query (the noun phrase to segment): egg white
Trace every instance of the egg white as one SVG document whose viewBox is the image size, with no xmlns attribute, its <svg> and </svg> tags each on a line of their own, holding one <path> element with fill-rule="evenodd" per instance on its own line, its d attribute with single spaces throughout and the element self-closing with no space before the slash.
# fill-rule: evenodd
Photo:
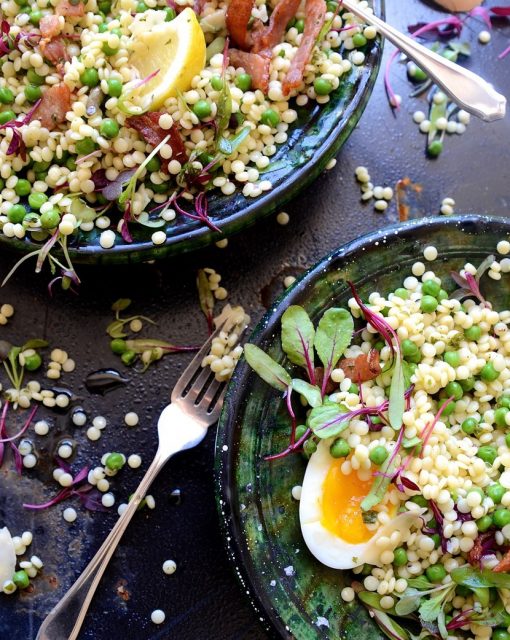
<svg viewBox="0 0 510 640">
<path fill-rule="evenodd" d="M 400 531 L 402 541 L 409 536 L 411 526 L 416 523 L 422 511 L 405 512 L 398 515 L 389 523 L 380 527 L 368 541 L 356 544 L 349 543 L 333 534 L 321 524 L 322 513 L 321 502 L 324 483 L 329 470 L 334 460 L 329 452 L 330 440 L 322 440 L 309 460 L 303 481 L 301 494 L 299 514 L 302 534 L 309 550 L 320 562 L 329 567 L 336 569 L 350 569 L 366 563 L 373 565 L 381 565 L 379 558 L 382 550 L 375 544 L 379 538 L 383 536 L 390 537 L 394 531 Z"/>
<path fill-rule="evenodd" d="M 0 530 L 0 588 L 7 580 L 11 580 L 15 572 L 16 562 L 16 555 L 13 541 L 9 531 L 6 526 Z"/>
</svg>

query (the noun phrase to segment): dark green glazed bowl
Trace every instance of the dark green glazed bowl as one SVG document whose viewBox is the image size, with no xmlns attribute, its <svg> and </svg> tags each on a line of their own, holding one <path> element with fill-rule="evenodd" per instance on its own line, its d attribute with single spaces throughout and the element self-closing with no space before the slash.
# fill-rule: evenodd
<svg viewBox="0 0 510 640">
<path fill-rule="evenodd" d="M 297 107 L 298 120 L 290 126 L 288 141 L 279 147 L 271 163 L 274 169 L 261 175 L 273 183 L 273 189 L 258 198 L 246 198 L 239 192 L 232 196 L 225 196 L 217 190 L 208 195 L 210 217 L 222 233 L 214 232 L 200 223 L 181 216 L 166 226 L 167 236 L 166 244 L 155 246 L 151 240 L 153 229 L 133 224 L 130 229 L 134 241 L 129 244 L 118 238 L 114 247 L 105 251 L 99 244 L 100 231 L 96 228 L 90 232 L 80 234 L 68 250 L 74 264 L 92 264 L 135 263 L 190 251 L 205 246 L 237 232 L 275 211 L 313 181 L 325 168 L 330 159 L 336 155 L 355 127 L 366 106 L 376 79 L 382 55 L 382 42 L 378 39 L 368 44 L 366 50 L 366 63 L 361 67 L 353 66 L 350 73 L 343 76 L 338 90 L 331 94 L 331 99 L 325 106 Z M 0 244 L 10 249 L 27 252 L 36 250 L 41 246 L 27 238 L 20 240 L 0 235 Z M 384 0 L 370 0 L 377 15 L 384 17 Z"/>
<path fill-rule="evenodd" d="M 352 580 L 349 572 L 334 571 L 323 566 L 309 553 L 301 537 L 298 515 L 298 503 L 291 498 L 291 487 L 301 484 L 305 469 L 305 461 L 299 454 L 268 463 L 263 456 L 284 450 L 288 444 L 289 428 L 281 396 L 254 374 L 243 360 L 237 368 L 230 384 L 218 428 L 216 452 L 217 495 L 219 512 L 228 552 L 243 586 L 269 632 L 284 638 L 343 640 L 378 640 L 384 637 L 363 606 L 355 602 L 347 604 L 340 599 L 340 590 Z M 270 309 L 249 339 L 286 365 L 280 342 L 280 317 L 290 304 L 303 305 L 314 321 L 329 306 L 345 306 L 351 294 L 346 282 L 352 280 L 363 298 L 373 291 L 387 292 L 401 285 L 416 260 L 423 260 L 423 248 L 434 244 L 440 254 L 437 260 L 428 264 L 441 278 L 450 292 L 455 288 L 449 276 L 451 270 L 459 270 L 467 260 L 477 265 L 496 250 L 497 241 L 510 236 L 510 221 L 503 218 L 463 216 L 448 219 L 432 218 L 391 227 L 360 238 L 335 251 L 302 276 Z M 510 277 L 497 282 L 484 277 L 482 289 L 492 303 L 509 305 Z"/>
</svg>

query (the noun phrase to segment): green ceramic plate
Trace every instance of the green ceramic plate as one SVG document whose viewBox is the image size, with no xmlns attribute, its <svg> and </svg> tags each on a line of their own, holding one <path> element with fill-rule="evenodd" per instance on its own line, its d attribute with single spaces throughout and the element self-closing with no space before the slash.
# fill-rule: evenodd
<svg viewBox="0 0 510 640">
<path fill-rule="evenodd" d="M 99 245 L 100 230 L 96 229 L 88 233 L 82 233 L 69 251 L 73 263 L 115 263 L 138 262 L 189 251 L 210 244 L 236 232 L 275 211 L 313 181 L 324 169 L 329 160 L 335 156 L 354 128 L 362 114 L 370 96 L 379 68 L 382 52 L 381 42 L 377 40 L 367 45 L 365 65 L 359 67 L 353 66 L 352 71 L 343 77 L 338 90 L 331 95 L 331 99 L 323 109 L 317 105 L 308 107 L 297 107 L 298 119 L 290 128 L 287 142 L 279 147 L 272 159 L 273 170 L 265 173 L 264 178 L 273 182 L 273 189 L 256 199 L 246 198 L 239 193 L 233 196 L 225 196 L 216 190 L 209 197 L 209 215 L 222 233 L 215 233 L 199 223 L 180 216 L 166 227 L 168 237 L 165 244 L 155 247 L 150 238 L 154 230 L 138 225 L 132 225 L 133 242 L 128 244 L 119 239 L 113 248 L 105 250 Z M 36 250 L 39 246 L 28 239 L 20 240 L 0 235 L 0 243 L 10 248 L 26 252 Z M 377 15 L 384 16 L 384 0 L 369 0 Z"/>
<path fill-rule="evenodd" d="M 281 396 L 252 373 L 246 362 L 241 362 L 231 382 L 218 428 L 216 465 L 219 511 L 229 555 L 246 590 L 267 629 L 283 638 L 343 640 L 375 640 L 383 637 L 362 606 L 356 603 L 347 605 L 340 599 L 340 591 L 350 580 L 350 573 L 331 570 L 321 565 L 308 551 L 301 537 L 298 516 L 298 503 L 291 498 L 291 487 L 301 484 L 306 464 L 299 454 L 269 463 L 263 460 L 265 455 L 283 450 L 288 444 L 289 428 Z M 352 280 L 364 298 L 374 290 L 385 292 L 396 288 L 410 272 L 411 264 L 422 257 L 424 247 L 431 244 L 437 247 L 440 257 L 430 265 L 448 283 L 450 270 L 457 270 L 468 260 L 476 265 L 495 251 L 498 240 L 510 235 L 510 221 L 503 219 L 467 216 L 447 219 L 437 218 L 403 224 L 365 236 L 337 250 L 304 275 L 268 312 L 249 339 L 283 364 L 284 358 L 279 339 L 281 315 L 290 304 L 303 305 L 314 321 L 330 306 L 345 306 L 350 294 L 345 281 Z M 510 288 L 509 282 L 486 279 L 483 286 L 488 298 L 495 303 L 509 298 Z"/>
</svg>

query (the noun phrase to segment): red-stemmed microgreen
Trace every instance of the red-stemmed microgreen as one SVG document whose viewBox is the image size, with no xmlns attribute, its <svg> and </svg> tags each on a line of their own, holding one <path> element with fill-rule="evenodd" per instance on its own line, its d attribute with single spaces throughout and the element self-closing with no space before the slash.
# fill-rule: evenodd
<svg viewBox="0 0 510 640">
<path fill-rule="evenodd" d="M 461 288 L 454 291 L 450 296 L 451 299 L 456 299 L 461 301 L 464 299 L 473 297 L 485 307 L 491 308 L 491 304 L 484 298 L 480 290 L 480 279 L 489 268 L 495 259 L 493 255 L 489 255 L 479 266 L 474 276 L 466 270 L 462 276 L 459 272 L 452 271 L 450 274 L 455 283 Z"/>
<path fill-rule="evenodd" d="M 41 37 L 39 34 L 21 31 L 15 36 L 10 35 L 11 26 L 7 20 L 2 20 L 0 26 L 0 55 L 7 55 L 15 50 L 20 50 L 20 45 L 22 44 L 28 47 L 35 47 L 38 43 Z"/>
<path fill-rule="evenodd" d="M 12 131 L 12 137 L 6 152 L 7 155 L 19 154 L 20 158 L 24 161 L 26 161 L 26 148 L 20 128 L 28 124 L 29 124 L 40 104 L 42 99 L 39 99 L 34 105 L 20 120 L 16 119 L 10 121 L 0 126 L 0 130 L 9 129 Z"/>
<path fill-rule="evenodd" d="M 440 407 L 434 418 L 431 422 L 427 424 L 420 435 L 422 442 L 422 449 L 420 457 L 423 457 L 425 447 L 429 440 L 435 427 L 441 416 L 444 411 L 449 404 L 455 400 L 453 396 L 444 401 Z"/>
<path fill-rule="evenodd" d="M 148 107 L 134 106 L 130 106 L 126 103 L 131 100 L 136 91 L 156 77 L 160 70 L 156 68 L 156 70 L 144 78 L 126 84 L 123 88 L 121 96 L 118 98 L 117 105 L 120 111 L 129 116 L 141 115 L 147 111 L 148 111 Z"/>
<path fill-rule="evenodd" d="M 290 362 L 305 369 L 309 380 L 312 385 L 316 385 L 316 378 L 314 360 L 314 351 L 315 329 L 308 315 L 304 309 L 297 305 L 292 305 L 283 313 L 281 321 L 281 334 L 282 348 Z"/>
<path fill-rule="evenodd" d="M 15 469 L 18 475 L 21 475 L 23 468 L 23 459 L 15 442 L 17 440 L 26 432 L 30 425 L 38 407 L 33 408 L 29 416 L 22 429 L 18 433 L 13 436 L 8 436 L 6 422 L 7 413 L 10 405 L 9 401 L 6 399 L 2 412 L 0 420 L 0 468 L 3 462 L 5 451 L 5 444 L 9 445 L 12 451 L 15 465 Z"/>
<path fill-rule="evenodd" d="M 11 443 L 23 436 L 30 426 L 34 417 L 38 407 L 34 406 L 31 411 L 28 417 L 23 426 L 16 434 L 12 436 L 8 436 L 0 435 L 0 443 L 4 444 L 7 443 Z M 5 425 L 5 417 L 2 413 L 2 421 Z M 6 402 L 5 412 L 8 405 L 8 402 Z"/>
<path fill-rule="evenodd" d="M 208 201 L 205 192 L 201 192 L 193 199 L 194 213 L 187 211 L 180 206 L 176 197 L 174 200 L 173 205 L 176 211 L 182 215 L 190 219 L 201 222 L 207 226 L 213 231 L 221 233 L 221 230 L 210 220 L 208 213 Z"/>
</svg>

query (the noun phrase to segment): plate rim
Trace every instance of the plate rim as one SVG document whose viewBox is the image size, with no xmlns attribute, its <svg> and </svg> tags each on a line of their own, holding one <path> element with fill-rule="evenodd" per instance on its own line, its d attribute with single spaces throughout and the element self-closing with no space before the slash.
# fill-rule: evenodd
<svg viewBox="0 0 510 640">
<path fill-rule="evenodd" d="M 235 423 L 241 404 L 237 397 L 242 396 L 251 370 L 242 355 L 228 386 L 222 412 L 217 425 L 214 455 L 215 496 L 221 534 L 228 558 L 239 582 L 269 637 L 289 640 L 294 637 L 291 631 L 267 599 L 267 591 L 243 561 L 246 556 L 250 557 L 242 532 L 242 525 L 233 515 L 232 502 L 233 498 L 231 478 L 235 470 L 230 456 L 235 433 Z M 461 227 L 467 224 L 478 225 L 483 224 L 498 225 L 510 233 L 510 218 L 480 214 L 459 214 L 450 217 L 436 216 L 400 222 L 362 235 L 332 250 L 297 278 L 293 284 L 279 296 L 258 322 L 246 342 L 261 341 L 270 336 L 285 309 L 301 295 L 304 289 L 311 285 L 319 274 L 327 269 L 336 260 L 346 260 L 368 244 L 380 242 L 390 236 L 399 236 L 430 228 Z"/>
<path fill-rule="evenodd" d="M 352 131 L 356 126 L 364 111 L 371 96 L 382 62 L 384 46 L 384 39 L 377 39 L 357 80 L 358 85 L 353 98 L 332 130 L 329 137 L 314 151 L 313 155 L 286 180 L 274 189 L 251 201 L 246 199 L 248 206 L 239 211 L 233 213 L 216 223 L 222 233 L 215 232 L 203 225 L 198 226 L 178 235 L 170 235 L 164 244 L 157 246 L 148 241 L 129 244 L 116 245 L 106 250 L 95 244 L 79 248 L 68 247 L 69 254 L 74 264 L 117 264 L 136 263 L 191 252 L 211 244 L 252 226 L 292 199 L 301 191 L 317 179 L 327 163 L 340 150 L 342 133 L 348 121 L 352 121 Z M 26 254 L 42 246 L 27 239 L 8 238 L 0 234 L 0 246 L 14 253 Z M 372 0 L 376 14 L 384 19 L 386 0 Z"/>
</svg>

